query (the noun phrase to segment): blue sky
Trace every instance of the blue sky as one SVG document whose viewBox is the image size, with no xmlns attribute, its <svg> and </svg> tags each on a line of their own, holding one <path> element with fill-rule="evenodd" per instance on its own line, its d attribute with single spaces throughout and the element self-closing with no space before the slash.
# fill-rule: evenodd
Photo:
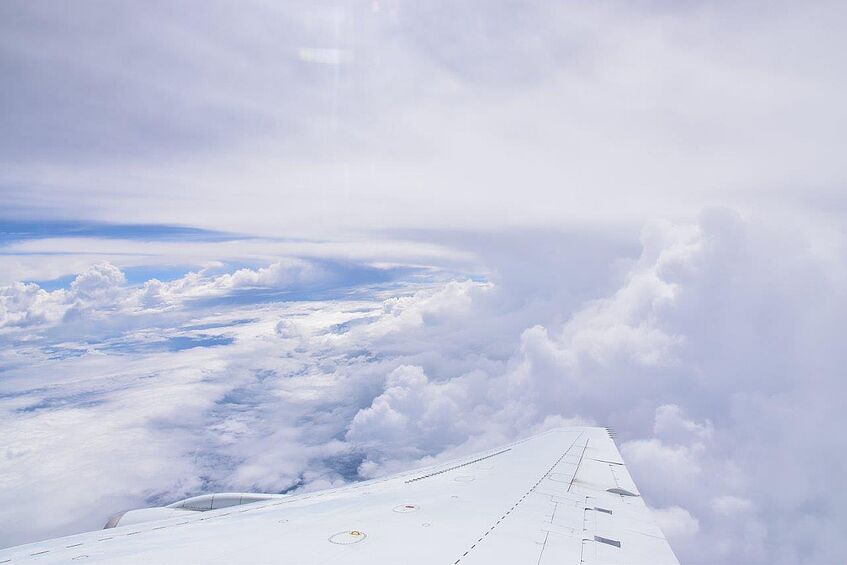
<svg viewBox="0 0 847 565">
<path fill-rule="evenodd" d="M 842 476 L 847 460 L 824 431 L 847 426 L 842 410 L 847 268 L 845 149 L 845 8 L 838 2 L 413 2 L 382 0 L 371 2 L 119 3 L 4 2 L 0 15 L 0 291 L 0 547 L 95 528 L 117 511 L 211 491 L 287 491 L 325 488 L 480 449 L 552 426 L 585 422 L 614 427 L 631 471 L 681 559 L 687 563 L 828 563 L 844 561 Z"/>
</svg>

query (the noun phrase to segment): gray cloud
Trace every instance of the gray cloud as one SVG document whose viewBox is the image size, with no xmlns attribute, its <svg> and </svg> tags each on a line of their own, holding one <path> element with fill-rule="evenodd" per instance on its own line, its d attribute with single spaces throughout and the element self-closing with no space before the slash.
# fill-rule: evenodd
<svg viewBox="0 0 847 565">
<path fill-rule="evenodd" d="M 15 78 L 4 91 L 3 191 L 10 210 L 57 217 L 176 223 L 270 234 L 420 227 L 558 226 L 597 218 L 604 222 L 641 221 L 652 215 L 689 216 L 705 204 L 788 212 L 788 203 L 825 215 L 841 204 L 844 88 L 843 38 L 838 25 L 847 16 L 839 3 L 795 4 L 633 3 L 491 3 L 479 4 L 382 2 L 375 5 L 289 4 L 284 7 L 255 3 L 235 11 L 224 5 L 156 4 L 152 6 L 76 4 L 72 10 L 43 4 L 13 3 L 4 5 L 3 75 Z M 311 62 L 304 52 L 346 52 L 337 65 Z M 116 190 L 122 199 L 102 198 Z"/>
</svg>

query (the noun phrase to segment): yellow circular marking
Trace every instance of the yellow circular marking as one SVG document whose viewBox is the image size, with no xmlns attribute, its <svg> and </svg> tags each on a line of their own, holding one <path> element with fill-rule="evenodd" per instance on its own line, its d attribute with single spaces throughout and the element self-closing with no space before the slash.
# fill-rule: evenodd
<svg viewBox="0 0 847 565">
<path fill-rule="evenodd" d="M 361 534 L 361 532 L 354 530 L 350 532 L 350 535 L 356 536 L 360 536 Z"/>
</svg>

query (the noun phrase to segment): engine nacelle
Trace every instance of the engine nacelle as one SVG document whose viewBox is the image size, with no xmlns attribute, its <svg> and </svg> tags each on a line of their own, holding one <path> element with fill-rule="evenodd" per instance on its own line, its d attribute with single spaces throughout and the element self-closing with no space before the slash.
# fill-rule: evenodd
<svg viewBox="0 0 847 565">
<path fill-rule="evenodd" d="M 184 516 L 188 513 L 195 512 L 202 512 L 274 499 L 284 498 L 290 495 L 278 494 L 246 493 L 213 493 L 188 498 L 171 504 L 165 507 L 157 507 L 131 510 L 118 513 L 110 517 L 104 528 L 105 529 L 145 522 L 155 521 Z"/>
</svg>

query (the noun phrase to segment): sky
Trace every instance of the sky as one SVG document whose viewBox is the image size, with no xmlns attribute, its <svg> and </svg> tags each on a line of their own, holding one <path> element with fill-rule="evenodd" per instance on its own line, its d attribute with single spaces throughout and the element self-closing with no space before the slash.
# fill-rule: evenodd
<svg viewBox="0 0 847 565">
<path fill-rule="evenodd" d="M 637 484 L 682 563 L 840 563 L 847 559 L 844 477 L 847 461 L 842 445 L 847 289 L 846 40 L 847 9 L 839 2 L 408 2 L 368 2 L 3 2 L 0 6 L 0 532 L 0 548 L 96 528 L 116 512 L 215 491 L 300 492 L 361 480 L 495 446 L 554 426 L 586 424 L 611 427 Z"/>
</svg>

